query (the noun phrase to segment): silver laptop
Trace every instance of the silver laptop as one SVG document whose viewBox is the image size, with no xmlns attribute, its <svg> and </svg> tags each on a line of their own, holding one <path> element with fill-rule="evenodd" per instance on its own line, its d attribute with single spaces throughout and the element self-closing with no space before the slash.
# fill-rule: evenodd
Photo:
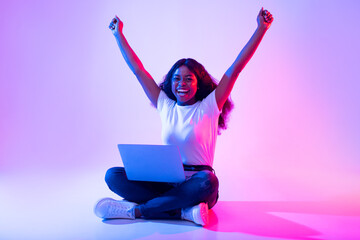
<svg viewBox="0 0 360 240">
<path fill-rule="evenodd" d="M 129 180 L 140 181 L 165 182 L 181 182 L 185 180 L 185 176 L 179 148 L 175 145 L 151 145 L 129 144 L 118 144 L 119 151 L 123 162 L 126 174 Z"/>
</svg>

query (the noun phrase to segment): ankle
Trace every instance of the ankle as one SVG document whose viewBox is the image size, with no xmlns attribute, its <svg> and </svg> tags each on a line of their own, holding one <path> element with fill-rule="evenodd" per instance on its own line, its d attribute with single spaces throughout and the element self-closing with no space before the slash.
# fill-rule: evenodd
<svg viewBox="0 0 360 240">
<path fill-rule="evenodd" d="M 140 218 L 142 216 L 139 206 L 135 206 L 134 209 L 135 213 L 135 217 L 138 218 Z"/>
</svg>

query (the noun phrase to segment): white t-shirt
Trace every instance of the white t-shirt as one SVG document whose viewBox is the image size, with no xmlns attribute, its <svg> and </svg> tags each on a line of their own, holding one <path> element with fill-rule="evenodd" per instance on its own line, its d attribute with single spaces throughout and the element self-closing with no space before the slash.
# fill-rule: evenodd
<svg viewBox="0 0 360 240">
<path fill-rule="evenodd" d="M 206 98 L 192 105 L 180 106 L 173 100 L 167 97 L 166 93 L 161 90 L 157 102 L 157 109 L 160 114 L 162 125 L 162 140 L 164 144 L 170 145 L 178 145 L 182 158 L 183 164 L 192 165 L 208 165 L 212 167 L 218 130 L 218 119 L 221 112 L 218 108 L 215 96 L 215 91 L 211 92 Z"/>
</svg>

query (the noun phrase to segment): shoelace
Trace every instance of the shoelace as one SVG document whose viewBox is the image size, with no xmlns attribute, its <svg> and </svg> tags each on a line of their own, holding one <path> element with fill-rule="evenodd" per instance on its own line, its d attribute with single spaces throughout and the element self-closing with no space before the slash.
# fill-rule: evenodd
<svg viewBox="0 0 360 240">
<path fill-rule="evenodd" d="M 115 202 L 111 202 L 109 207 L 109 211 L 108 212 L 110 216 L 115 217 L 120 215 L 124 215 L 124 214 L 129 217 L 131 217 L 130 209 L 121 204 L 119 204 Z"/>
</svg>

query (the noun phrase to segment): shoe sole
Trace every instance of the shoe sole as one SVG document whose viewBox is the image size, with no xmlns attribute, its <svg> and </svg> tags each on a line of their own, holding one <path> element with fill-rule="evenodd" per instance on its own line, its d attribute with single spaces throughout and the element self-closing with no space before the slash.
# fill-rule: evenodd
<svg viewBox="0 0 360 240">
<path fill-rule="evenodd" d="M 203 226 L 207 225 L 209 221 L 208 212 L 208 205 L 205 203 L 200 203 L 199 205 L 199 209 L 198 207 L 197 212 L 194 217 L 194 221 L 195 223 L 200 225 Z"/>
</svg>

